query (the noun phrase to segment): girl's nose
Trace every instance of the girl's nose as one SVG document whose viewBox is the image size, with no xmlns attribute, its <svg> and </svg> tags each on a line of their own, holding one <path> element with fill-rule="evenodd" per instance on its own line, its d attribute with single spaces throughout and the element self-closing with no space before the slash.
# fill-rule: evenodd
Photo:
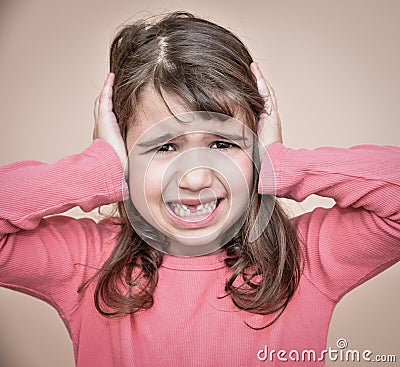
<svg viewBox="0 0 400 367">
<path fill-rule="evenodd" d="M 211 187 L 213 180 L 213 173 L 211 169 L 207 168 L 196 168 L 184 174 L 179 183 L 179 187 L 182 189 L 186 189 L 194 192 L 199 191 L 205 188 Z"/>
</svg>

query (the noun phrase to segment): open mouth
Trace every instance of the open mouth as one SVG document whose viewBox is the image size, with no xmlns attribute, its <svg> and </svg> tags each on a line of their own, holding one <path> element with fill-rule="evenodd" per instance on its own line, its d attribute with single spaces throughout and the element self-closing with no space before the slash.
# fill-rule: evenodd
<svg viewBox="0 0 400 367">
<path fill-rule="evenodd" d="M 208 214 L 213 212 L 216 208 L 220 199 L 216 199 L 216 200 L 197 205 L 186 205 L 181 203 L 173 202 L 168 204 L 174 213 L 176 215 L 180 217 L 187 217 Z"/>
<path fill-rule="evenodd" d="M 210 223 L 218 213 L 220 205 L 223 199 L 215 199 L 207 202 L 195 205 L 184 204 L 181 202 L 169 202 L 166 206 L 171 218 L 174 222 L 184 226 L 196 227 L 200 226 L 204 226 Z"/>
</svg>

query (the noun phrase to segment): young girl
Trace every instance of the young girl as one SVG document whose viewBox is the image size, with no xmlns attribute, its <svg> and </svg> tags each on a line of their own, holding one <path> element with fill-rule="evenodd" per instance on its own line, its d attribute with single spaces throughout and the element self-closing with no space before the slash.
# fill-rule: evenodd
<svg viewBox="0 0 400 367">
<path fill-rule="evenodd" d="M 177 12 L 156 20 L 143 20 L 124 27 L 112 43 L 110 73 L 95 106 L 94 142 L 81 153 L 64 158 L 52 165 L 34 161 L 17 162 L 1 168 L 0 261 L 0 285 L 38 297 L 56 307 L 72 338 L 77 366 L 193 366 L 322 365 L 332 351 L 324 351 L 328 327 L 333 308 L 347 292 L 400 260 L 400 164 L 398 147 L 363 145 L 348 149 L 328 148 L 292 150 L 282 144 L 277 106 L 273 91 L 241 41 L 224 28 L 186 13 Z M 312 194 L 334 198 L 336 205 L 329 209 L 320 208 L 289 220 L 274 196 L 300 201 Z M 58 214 L 77 205 L 87 211 L 111 203 L 118 203 L 119 215 L 97 223 L 90 219 L 76 219 Z"/>
</svg>

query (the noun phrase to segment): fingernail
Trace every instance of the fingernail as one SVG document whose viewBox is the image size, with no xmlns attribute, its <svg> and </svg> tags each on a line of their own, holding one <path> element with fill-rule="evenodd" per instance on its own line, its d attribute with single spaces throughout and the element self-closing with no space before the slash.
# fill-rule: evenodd
<svg viewBox="0 0 400 367">
<path fill-rule="evenodd" d="M 112 82 L 114 80 L 115 74 L 114 74 L 110 72 L 107 79 L 109 81 L 107 82 Z"/>
</svg>

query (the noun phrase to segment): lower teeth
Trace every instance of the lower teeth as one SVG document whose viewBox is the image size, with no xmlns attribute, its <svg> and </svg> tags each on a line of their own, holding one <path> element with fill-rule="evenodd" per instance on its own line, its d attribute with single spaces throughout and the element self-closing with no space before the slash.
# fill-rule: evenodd
<svg viewBox="0 0 400 367">
<path fill-rule="evenodd" d="M 208 214 L 214 211 L 217 205 L 217 203 L 216 203 L 206 208 L 193 212 L 192 212 L 188 209 L 181 208 L 175 207 L 174 208 L 170 206 L 173 211 L 177 216 L 184 217 Z"/>
</svg>

